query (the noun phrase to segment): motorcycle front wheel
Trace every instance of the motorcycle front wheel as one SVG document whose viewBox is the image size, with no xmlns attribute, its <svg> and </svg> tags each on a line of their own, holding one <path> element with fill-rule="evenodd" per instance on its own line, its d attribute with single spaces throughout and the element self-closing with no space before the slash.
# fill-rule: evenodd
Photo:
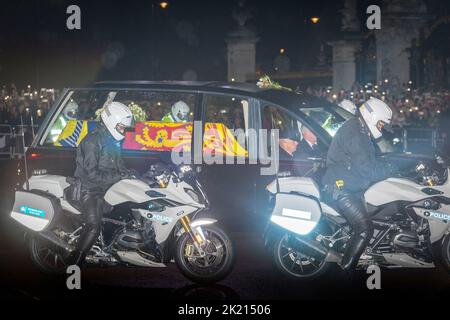
<svg viewBox="0 0 450 320">
<path fill-rule="evenodd" d="M 175 251 L 175 261 L 181 273 L 193 282 L 205 284 L 217 282 L 225 278 L 231 271 L 234 264 L 234 256 L 235 256 L 233 244 L 228 236 L 223 230 L 216 226 L 208 225 L 201 228 L 207 241 L 201 246 L 206 255 L 201 256 L 194 244 L 192 239 L 188 233 L 184 233 L 179 237 Z"/>
<path fill-rule="evenodd" d="M 41 271 L 47 274 L 55 275 L 60 274 L 64 274 L 67 267 L 66 258 L 59 253 L 50 246 L 46 241 L 39 238 L 35 236 L 30 236 L 28 240 L 28 248 L 30 253 L 30 257 L 34 265 Z"/>
<path fill-rule="evenodd" d="M 285 233 L 281 233 L 277 237 L 272 248 L 272 258 L 277 269 L 283 274 L 291 279 L 300 280 L 304 280 L 304 281 L 316 279 L 324 274 L 329 270 L 331 263 L 310 256 L 293 247 L 289 242 L 289 234 Z"/>
</svg>

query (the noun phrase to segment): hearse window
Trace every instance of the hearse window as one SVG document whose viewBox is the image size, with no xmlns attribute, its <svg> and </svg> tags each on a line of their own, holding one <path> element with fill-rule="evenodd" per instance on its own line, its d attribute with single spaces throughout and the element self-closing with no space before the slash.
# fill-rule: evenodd
<svg viewBox="0 0 450 320">
<path fill-rule="evenodd" d="M 73 91 L 69 92 L 66 98 L 63 102 L 63 105 L 54 116 L 46 132 L 44 143 L 44 145 L 53 146 L 57 146 L 64 147 L 59 144 L 60 137 L 64 136 L 64 132 L 68 131 L 71 125 L 79 120 L 91 120 L 95 118 L 95 111 L 102 108 L 108 96 L 108 92 L 104 91 L 90 91 L 87 90 L 83 91 Z M 68 144 L 67 147 L 71 147 Z"/>
<path fill-rule="evenodd" d="M 348 118 L 344 118 L 342 114 L 339 114 L 330 109 L 328 110 L 322 107 L 317 107 L 315 108 L 301 108 L 300 110 L 305 114 L 313 121 L 321 127 L 332 137 L 334 136 L 336 132 L 342 125 L 347 119 L 351 117 L 351 113 L 347 113 Z"/>
<path fill-rule="evenodd" d="M 278 129 L 280 132 L 289 128 L 298 131 L 298 122 L 293 118 L 289 115 L 277 107 L 267 105 L 263 108 L 262 117 L 262 128 L 267 130 Z M 272 139 L 267 140 L 268 145 L 267 154 L 270 155 Z"/>
<path fill-rule="evenodd" d="M 203 151 L 206 153 L 214 151 L 225 155 L 232 156 L 247 157 L 248 153 L 247 149 L 248 145 L 249 115 L 249 100 L 239 97 L 215 95 L 206 95 L 204 101 L 204 120 L 205 124 L 204 131 L 204 137 L 203 141 L 204 145 Z"/>
<path fill-rule="evenodd" d="M 322 141 L 305 125 L 300 121 L 292 116 L 288 113 L 274 106 L 267 105 L 263 108 L 262 117 L 262 125 L 263 129 L 278 129 L 280 132 L 287 129 L 294 130 L 299 132 L 300 142 L 297 147 L 297 151 L 294 155 L 294 157 L 302 158 L 307 153 L 303 153 L 300 149 L 307 144 L 317 150 L 317 155 L 324 152 L 325 147 Z M 268 147 L 267 154 L 270 155 L 271 145 L 271 139 L 268 139 Z"/>
<path fill-rule="evenodd" d="M 113 101 L 119 101 L 129 106 L 136 105 L 140 106 L 146 115 L 146 121 L 157 121 L 176 122 L 178 121 L 171 116 L 172 106 L 177 103 L 187 105 L 189 111 L 188 112 L 186 121 L 190 122 L 193 118 L 195 102 L 195 94 L 181 93 L 156 92 L 126 91 L 119 91 Z"/>
<path fill-rule="evenodd" d="M 58 112 L 53 118 L 43 140 L 45 145 L 66 148 L 76 148 L 88 132 L 92 131 L 99 122 L 102 109 L 112 101 L 117 101 L 123 103 L 129 107 L 136 119 L 136 126 L 134 131 L 127 132 L 122 145 L 122 149 L 133 150 L 169 151 L 175 147 L 190 148 L 192 125 L 196 95 L 189 93 L 148 91 L 120 90 L 115 91 L 82 90 L 78 91 L 70 91 Z M 178 107 L 173 108 L 174 104 Z"/>
</svg>

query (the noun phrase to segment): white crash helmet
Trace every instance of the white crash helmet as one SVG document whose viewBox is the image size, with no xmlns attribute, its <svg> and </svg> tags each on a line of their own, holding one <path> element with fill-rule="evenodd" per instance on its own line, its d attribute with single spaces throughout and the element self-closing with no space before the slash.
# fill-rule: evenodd
<svg viewBox="0 0 450 320">
<path fill-rule="evenodd" d="M 78 116 L 79 108 L 78 104 L 75 101 L 71 100 L 70 100 L 65 107 L 62 113 L 63 113 L 64 118 L 67 120 L 78 120 Z"/>
<path fill-rule="evenodd" d="M 104 109 L 101 113 L 101 118 L 104 124 L 113 137 L 118 141 L 122 140 L 125 136 L 125 129 L 129 128 L 134 126 L 134 118 L 132 113 L 129 108 L 125 105 L 119 102 L 112 102 L 104 108 Z"/>
<path fill-rule="evenodd" d="M 351 101 L 347 99 L 343 99 L 339 104 L 339 108 L 340 107 L 345 110 L 349 112 L 354 115 L 355 115 L 357 110 L 357 106 Z"/>
<path fill-rule="evenodd" d="M 172 116 L 176 122 L 185 122 L 188 120 L 188 116 L 190 109 L 188 105 L 184 102 L 180 100 L 174 104 L 172 106 L 171 110 Z"/>
<path fill-rule="evenodd" d="M 392 116 L 392 111 L 388 105 L 384 102 L 376 98 L 370 98 L 369 100 L 362 104 L 359 110 L 362 118 L 366 124 L 368 128 L 374 139 L 378 139 L 381 138 L 382 134 L 381 130 L 377 127 L 380 122 L 385 126 L 389 126 L 391 122 Z"/>
</svg>

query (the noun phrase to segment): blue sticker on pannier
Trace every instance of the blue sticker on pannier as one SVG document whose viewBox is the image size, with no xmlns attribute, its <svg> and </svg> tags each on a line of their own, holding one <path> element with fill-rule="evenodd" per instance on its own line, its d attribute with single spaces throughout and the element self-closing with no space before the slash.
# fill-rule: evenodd
<svg viewBox="0 0 450 320">
<path fill-rule="evenodd" d="M 42 218 L 46 215 L 45 214 L 44 210 L 33 208 L 26 206 L 20 206 L 20 213 L 28 215 L 37 217 Z"/>
</svg>

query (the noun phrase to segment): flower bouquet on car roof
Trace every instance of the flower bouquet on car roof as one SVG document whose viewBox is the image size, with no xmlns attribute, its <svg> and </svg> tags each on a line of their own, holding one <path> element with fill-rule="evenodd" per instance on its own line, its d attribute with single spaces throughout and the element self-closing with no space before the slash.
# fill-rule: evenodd
<svg viewBox="0 0 450 320">
<path fill-rule="evenodd" d="M 272 81 L 268 75 L 265 75 L 259 79 L 257 83 L 257 86 L 261 88 L 278 89 L 292 91 L 292 89 L 287 87 L 285 87 L 279 84 L 278 82 Z"/>
</svg>

